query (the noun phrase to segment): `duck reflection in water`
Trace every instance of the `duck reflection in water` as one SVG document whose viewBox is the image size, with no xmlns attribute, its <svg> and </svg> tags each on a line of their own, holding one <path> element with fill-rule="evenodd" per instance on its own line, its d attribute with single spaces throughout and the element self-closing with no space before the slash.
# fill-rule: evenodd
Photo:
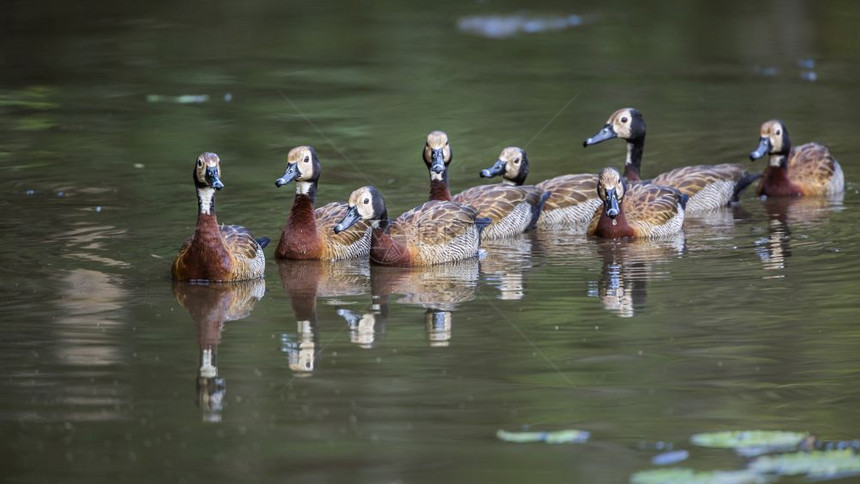
<svg viewBox="0 0 860 484">
<path fill-rule="evenodd" d="M 474 299 L 479 275 L 478 259 L 469 259 L 457 262 L 419 267 L 402 267 L 371 266 L 371 290 L 375 309 L 379 309 L 378 320 L 388 316 L 389 297 L 393 294 L 401 296 L 395 301 L 401 304 L 419 306 L 426 309 L 424 319 L 429 345 L 435 347 L 449 346 L 452 335 L 453 314 L 458 304 Z"/>
<path fill-rule="evenodd" d="M 317 297 L 334 298 L 367 294 L 369 290 L 368 263 L 357 259 L 337 261 L 311 260 L 278 260 L 280 278 L 286 295 L 291 302 L 297 325 L 297 333 L 281 335 L 282 351 L 287 354 L 288 367 L 299 375 L 309 375 L 314 369 L 320 350 L 317 315 Z M 366 316 L 344 308 L 337 308 L 334 312 L 345 319 L 350 327 L 351 339 L 362 347 L 371 347 L 375 339 L 375 327 L 362 321 L 373 320 L 372 314 Z M 335 299 L 329 300 L 336 305 L 342 303 Z M 360 336 L 353 335 L 361 332 Z"/>
<path fill-rule="evenodd" d="M 832 213 L 842 209 L 843 193 L 828 197 L 769 197 L 763 200 L 762 205 L 768 216 L 767 236 L 756 240 L 756 253 L 762 262 L 764 270 L 780 270 L 785 269 L 787 260 L 792 254 L 791 248 L 792 228 L 813 229 L 829 219 Z M 783 273 L 765 278 L 783 278 Z"/>
<path fill-rule="evenodd" d="M 480 271 L 491 283 L 497 286 L 500 292 L 498 298 L 504 300 L 521 300 L 524 296 L 524 286 L 523 277 L 525 272 L 531 269 L 532 253 L 532 242 L 529 234 L 519 234 L 519 235 L 500 240 L 482 241 L 482 249 L 485 255 L 479 260 Z"/>
<path fill-rule="evenodd" d="M 189 312 L 197 327 L 198 340 L 200 352 L 197 385 L 197 402 L 203 413 L 203 420 L 211 422 L 220 422 L 226 390 L 225 380 L 219 376 L 217 361 L 217 349 L 221 339 L 221 332 L 225 322 L 243 319 L 249 316 L 258 300 L 262 299 L 265 293 L 265 283 L 263 279 L 230 283 L 199 284 L 176 282 L 172 285 L 175 299 Z"/>
<path fill-rule="evenodd" d="M 681 233 L 667 239 L 631 239 L 598 241 L 597 249 L 603 261 L 600 280 L 590 283 L 589 296 L 600 298 L 605 309 L 616 313 L 621 317 L 633 317 L 636 312 L 645 308 L 647 301 L 647 284 L 649 279 L 660 276 L 653 268 L 653 264 L 683 255 L 685 251 L 685 236 Z"/>
</svg>

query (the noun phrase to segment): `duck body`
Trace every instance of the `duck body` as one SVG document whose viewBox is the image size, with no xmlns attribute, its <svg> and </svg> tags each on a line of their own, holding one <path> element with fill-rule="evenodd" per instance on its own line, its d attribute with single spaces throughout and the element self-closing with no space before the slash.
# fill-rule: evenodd
<svg viewBox="0 0 860 484">
<path fill-rule="evenodd" d="M 583 143 L 585 147 L 618 137 L 627 141 L 627 154 L 624 173 L 625 180 L 631 183 L 647 183 L 674 188 L 689 199 L 685 211 L 686 215 L 697 215 L 713 211 L 737 201 L 740 193 L 759 176 L 749 174 L 744 166 L 739 164 L 697 165 L 673 169 L 649 180 L 641 180 L 640 170 L 644 149 L 646 127 L 642 113 L 633 108 L 623 108 L 612 114 L 602 129 Z"/>
<path fill-rule="evenodd" d="M 677 168 L 654 177 L 649 182 L 655 185 L 666 186 L 674 188 L 689 198 L 686 208 L 686 213 L 691 215 L 706 213 L 725 207 L 738 200 L 738 193 L 758 177 L 757 175 L 750 175 L 742 164 L 699 165 Z"/>
<path fill-rule="evenodd" d="M 375 264 L 397 266 L 424 266 L 456 261 L 476 257 L 483 228 L 490 223 L 488 219 L 478 218 L 476 210 L 458 203 L 443 201 L 429 201 L 403 214 L 394 221 L 389 221 L 382 197 L 374 187 L 361 187 L 351 195 L 347 214 L 335 228 L 335 233 L 345 230 L 360 220 L 369 220 L 372 226 L 370 256 L 370 261 Z"/>
<path fill-rule="evenodd" d="M 482 233 L 482 239 L 489 240 L 510 237 L 530 229 L 534 227 L 546 197 L 543 191 L 534 186 L 518 186 L 513 183 L 475 186 L 452 196 L 448 186 L 448 167 L 452 159 L 452 154 L 447 135 L 441 131 L 435 131 L 428 134 L 423 156 L 430 175 L 430 200 L 453 202 L 466 205 L 477 211 L 478 217 L 490 219 L 490 224 Z M 501 163 L 504 167 L 504 158 L 507 148 L 492 169 L 482 170 L 481 176 L 488 178 L 496 175 L 488 174 Z"/>
<path fill-rule="evenodd" d="M 484 185 L 470 188 L 459 193 L 452 198 L 454 202 L 467 205 L 476 210 L 479 217 L 485 217 L 490 219 L 491 223 L 482 233 L 482 238 L 490 240 L 508 237 L 524 232 L 534 226 L 546 199 L 544 191 L 534 186 Z"/>
<path fill-rule="evenodd" d="M 262 277 L 265 267 L 265 257 L 262 250 L 268 243 L 268 239 L 256 240 L 246 228 L 234 225 L 218 225 L 216 216 L 214 199 L 215 191 L 223 188 L 220 178 L 220 160 L 215 153 L 204 153 L 198 158 L 194 173 L 194 178 L 198 194 L 198 216 L 194 234 L 183 244 L 173 262 L 171 271 L 173 279 L 179 281 L 201 281 L 224 282 L 256 279 Z"/>
<path fill-rule="evenodd" d="M 758 196 L 778 197 L 797 196 L 834 196 L 844 192 L 844 174 L 837 160 L 826 146 L 816 143 L 809 143 L 793 148 L 784 123 L 778 120 L 771 120 L 764 123 L 761 128 L 759 146 L 749 155 L 753 161 L 769 155 L 769 164 L 765 169 L 756 190 Z"/>
<path fill-rule="evenodd" d="M 673 188 L 649 184 L 632 184 L 628 186 L 622 179 L 618 172 L 610 168 L 604 168 L 599 176 L 598 192 L 604 206 L 596 211 L 587 230 L 588 235 L 606 238 L 618 238 L 633 237 L 640 238 L 661 237 L 676 234 L 682 230 L 685 214 L 685 207 L 688 197 Z"/>
<path fill-rule="evenodd" d="M 346 204 L 341 202 L 333 202 L 315 209 L 314 204 L 320 170 L 320 165 L 315 150 L 309 146 L 300 146 L 290 151 L 286 173 L 276 180 L 276 186 L 280 187 L 295 179 L 296 185 L 296 195 L 275 250 L 275 259 L 322 260 L 334 260 L 368 256 L 370 249 L 370 225 L 366 222 L 360 222 L 349 230 L 336 234 L 333 229 L 346 214 L 348 208 Z"/>
<path fill-rule="evenodd" d="M 595 213 L 602 204 L 597 195 L 597 186 L 598 176 L 591 174 L 570 174 L 556 177 L 540 182 L 536 185 L 539 189 L 551 193 L 544 205 L 536 225 L 539 230 L 570 229 L 578 232 L 585 233 Z"/>
</svg>

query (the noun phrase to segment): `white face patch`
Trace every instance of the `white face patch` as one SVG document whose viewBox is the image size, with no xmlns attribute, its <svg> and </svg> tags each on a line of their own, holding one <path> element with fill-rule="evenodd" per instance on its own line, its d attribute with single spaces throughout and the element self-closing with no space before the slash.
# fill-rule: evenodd
<svg viewBox="0 0 860 484">
<path fill-rule="evenodd" d="M 198 188 L 199 212 L 203 214 L 210 214 L 215 191 L 214 188 L 207 187 L 205 188 Z"/>
<path fill-rule="evenodd" d="M 442 181 L 443 179 L 443 173 L 437 173 L 433 171 L 430 171 L 430 177 L 431 181 Z"/>
<path fill-rule="evenodd" d="M 310 182 L 300 181 L 296 181 L 296 193 L 299 194 L 304 195 L 308 194 L 313 184 Z"/>
</svg>

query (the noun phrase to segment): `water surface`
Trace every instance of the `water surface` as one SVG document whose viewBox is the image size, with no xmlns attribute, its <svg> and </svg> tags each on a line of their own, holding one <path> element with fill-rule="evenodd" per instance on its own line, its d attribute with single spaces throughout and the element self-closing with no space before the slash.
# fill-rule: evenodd
<svg viewBox="0 0 860 484">
<path fill-rule="evenodd" d="M 650 468 L 659 446 L 690 450 L 689 468 L 731 470 L 745 466 L 735 454 L 693 448 L 688 439 L 695 432 L 759 428 L 810 432 L 829 441 L 860 437 L 858 298 L 858 143 L 855 98 L 858 91 L 860 7 L 850 2 L 700 3 L 644 5 L 636 2 L 515 4 L 510 2 L 338 5 L 260 1 L 175 4 L 9 3 L 0 22 L 0 187 L 0 259 L 0 464 L 9 482 L 531 482 L 626 482 L 634 472 Z M 220 154 L 226 188 L 218 194 L 218 218 L 276 239 L 292 199 L 292 187 L 274 188 L 289 147 L 312 143 L 322 159 L 319 201 L 344 200 L 357 185 L 376 184 L 394 215 L 423 202 L 428 182 L 420 154 L 425 133 L 435 128 L 448 131 L 455 155 L 450 174 L 453 192 L 483 182 L 476 176 L 507 145 L 526 147 L 534 182 L 563 173 L 593 172 L 623 163 L 624 145 L 618 140 L 583 150 L 580 142 L 600 128 L 612 111 L 629 104 L 643 110 L 649 129 L 642 174 L 648 176 L 688 163 L 746 162 L 758 139 L 758 125 L 773 116 L 784 119 L 795 142 L 826 141 L 841 162 L 849 184 L 843 200 L 757 200 L 748 192 L 739 206 L 688 222 L 683 236 L 656 242 L 597 241 L 565 233 L 537 233 L 487 245 L 484 260 L 419 270 L 387 269 L 361 263 L 268 263 L 265 283 L 227 287 L 174 286 L 169 279 L 169 262 L 194 225 L 195 200 L 189 174 L 199 151 Z M 516 445 L 496 440 L 497 429 L 590 430 L 590 442 L 578 445 Z"/>
</svg>

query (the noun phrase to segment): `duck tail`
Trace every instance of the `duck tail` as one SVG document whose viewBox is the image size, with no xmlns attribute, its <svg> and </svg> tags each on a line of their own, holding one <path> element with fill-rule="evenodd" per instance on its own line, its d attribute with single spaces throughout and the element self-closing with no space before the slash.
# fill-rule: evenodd
<svg viewBox="0 0 860 484">
<path fill-rule="evenodd" d="M 741 192 L 745 189 L 751 184 L 757 180 L 762 177 L 761 173 L 751 174 L 746 172 L 736 183 L 734 188 L 733 193 L 731 200 L 732 203 L 738 202 Z"/>
<path fill-rule="evenodd" d="M 540 216 L 543 207 L 548 198 L 550 197 L 551 193 L 550 191 L 546 191 L 542 193 L 538 203 L 533 206 L 532 213 L 532 217 L 526 231 L 534 229 Z"/>
<path fill-rule="evenodd" d="M 271 239 L 267 237 L 261 237 L 256 239 L 257 243 L 259 244 L 261 248 L 264 248 L 270 243 Z"/>
</svg>

